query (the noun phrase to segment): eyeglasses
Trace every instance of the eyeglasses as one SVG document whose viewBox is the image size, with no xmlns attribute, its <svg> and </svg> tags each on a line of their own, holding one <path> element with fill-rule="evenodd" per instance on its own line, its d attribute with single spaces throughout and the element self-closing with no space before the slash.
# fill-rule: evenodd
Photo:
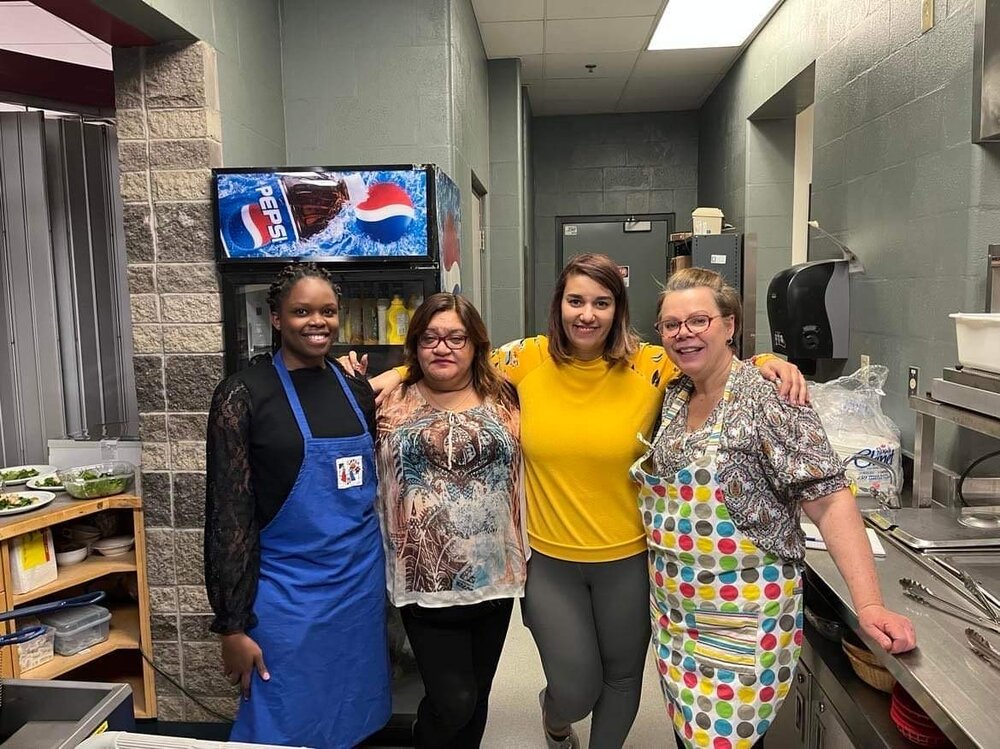
<svg viewBox="0 0 1000 749">
<path fill-rule="evenodd" d="M 710 328 L 711 322 L 721 316 L 711 316 L 699 314 L 690 317 L 683 321 L 671 320 L 662 320 L 655 323 L 653 327 L 662 337 L 673 338 L 678 336 L 682 326 L 686 327 L 691 334 L 699 334 L 705 332 Z"/>
<path fill-rule="evenodd" d="M 419 336 L 417 342 L 420 347 L 426 349 L 433 349 L 437 347 L 439 342 L 443 342 L 448 349 L 453 350 L 459 350 L 465 347 L 469 339 L 469 335 L 459 334 L 449 334 L 444 336 L 440 336 L 426 332 Z"/>
</svg>

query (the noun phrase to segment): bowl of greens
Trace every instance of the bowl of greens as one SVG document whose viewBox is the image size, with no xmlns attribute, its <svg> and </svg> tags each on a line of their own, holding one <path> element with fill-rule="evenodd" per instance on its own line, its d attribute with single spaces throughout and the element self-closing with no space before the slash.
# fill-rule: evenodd
<svg viewBox="0 0 1000 749">
<path fill-rule="evenodd" d="M 109 462 L 77 467 L 58 471 L 57 475 L 67 493 L 72 497 L 79 499 L 94 499 L 123 493 L 135 476 L 135 466 L 130 463 L 122 461 Z"/>
</svg>

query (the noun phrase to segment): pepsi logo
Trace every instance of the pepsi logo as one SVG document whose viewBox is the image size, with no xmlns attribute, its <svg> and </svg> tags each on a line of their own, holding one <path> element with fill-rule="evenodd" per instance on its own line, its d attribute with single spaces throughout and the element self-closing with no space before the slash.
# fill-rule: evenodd
<svg viewBox="0 0 1000 749">
<path fill-rule="evenodd" d="M 262 186 L 257 189 L 261 196 L 256 203 L 244 204 L 238 213 L 233 214 L 230 219 L 229 234 L 234 243 L 243 249 L 258 249 L 268 244 L 288 241 L 288 231 L 284 224 L 281 205 L 275 197 L 271 186 Z"/>
<path fill-rule="evenodd" d="M 368 186 L 367 198 L 356 206 L 355 215 L 360 228 L 370 238 L 382 244 L 388 244 L 398 241 L 406 232 L 414 221 L 415 213 L 412 200 L 406 191 L 394 183 L 375 183 Z"/>
</svg>

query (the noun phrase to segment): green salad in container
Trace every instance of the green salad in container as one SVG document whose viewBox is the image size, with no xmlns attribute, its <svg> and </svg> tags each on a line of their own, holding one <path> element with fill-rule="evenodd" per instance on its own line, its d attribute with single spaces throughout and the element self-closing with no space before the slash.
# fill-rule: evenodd
<svg viewBox="0 0 1000 749">
<path fill-rule="evenodd" d="M 135 468 L 131 463 L 117 461 L 80 467 L 59 471 L 57 475 L 67 493 L 77 499 L 93 499 L 123 493 L 134 476 Z"/>
</svg>

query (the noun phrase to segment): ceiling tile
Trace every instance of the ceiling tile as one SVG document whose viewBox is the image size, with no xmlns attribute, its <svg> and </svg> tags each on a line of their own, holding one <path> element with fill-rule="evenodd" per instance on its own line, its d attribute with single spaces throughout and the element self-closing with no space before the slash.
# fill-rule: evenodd
<svg viewBox="0 0 1000 749">
<path fill-rule="evenodd" d="M 544 61 L 545 57 L 542 55 L 526 55 L 521 57 L 521 79 L 523 83 L 531 81 L 542 80 L 545 76 L 545 66 Z"/>
<path fill-rule="evenodd" d="M 663 0 L 617 0 L 611 4 L 606 0 L 548 0 L 546 8 L 546 19 L 557 19 L 612 18 L 638 16 L 656 16 L 663 5 Z"/>
<path fill-rule="evenodd" d="M 512 22 L 480 23 L 480 29 L 488 58 L 504 58 L 538 54 L 543 53 L 543 21 L 520 21 Z"/>
<path fill-rule="evenodd" d="M 500 3 L 496 0 L 473 0 L 473 6 L 476 17 L 480 24 L 488 22 L 538 20 L 544 19 L 544 0 L 504 0 Z"/>
<path fill-rule="evenodd" d="M 545 52 L 554 54 L 563 53 L 594 53 L 638 50 L 642 49 L 651 33 L 654 16 L 632 18 L 614 18 L 579 20 L 567 20 L 545 21 Z"/>
<path fill-rule="evenodd" d="M 631 71 L 637 57 L 638 52 L 627 52 L 582 54 L 545 54 L 545 78 L 582 78 L 595 77 L 599 78 L 618 77 L 627 77 Z M 591 74 L 586 68 L 587 63 L 598 65 Z"/>
<path fill-rule="evenodd" d="M 633 72 L 633 76 L 643 78 L 660 77 L 666 75 L 700 75 L 721 74 L 741 52 L 738 46 L 728 48 L 645 51 L 641 52 Z"/>
<path fill-rule="evenodd" d="M 704 101 L 704 97 L 700 96 L 674 96 L 646 99 L 622 97 L 618 103 L 615 111 L 620 113 L 641 112 L 679 111 L 691 111 L 700 109 Z"/>
<path fill-rule="evenodd" d="M 544 116 L 590 114 L 611 113 L 616 111 L 617 101 L 614 97 L 597 102 L 585 101 L 533 99 L 531 99 L 532 112 L 533 116 Z"/>
<path fill-rule="evenodd" d="M 644 79 L 632 77 L 625 87 L 623 97 L 641 99 L 673 95 L 696 96 L 705 94 L 712 88 L 717 79 L 716 75 L 702 76 L 682 76 L 663 77 L 659 79 L 649 78 Z"/>
<path fill-rule="evenodd" d="M 625 78 L 615 79 L 547 79 L 529 85 L 529 92 L 536 92 L 546 99 L 569 100 L 582 100 L 606 98 L 610 97 L 616 99 L 620 96 L 625 84 Z"/>
<path fill-rule="evenodd" d="M 21 44 L 29 43 L 34 44 L 77 43 L 87 40 L 79 30 L 45 10 L 36 6 L 11 5 L 0 1 L 0 43 Z"/>
</svg>

